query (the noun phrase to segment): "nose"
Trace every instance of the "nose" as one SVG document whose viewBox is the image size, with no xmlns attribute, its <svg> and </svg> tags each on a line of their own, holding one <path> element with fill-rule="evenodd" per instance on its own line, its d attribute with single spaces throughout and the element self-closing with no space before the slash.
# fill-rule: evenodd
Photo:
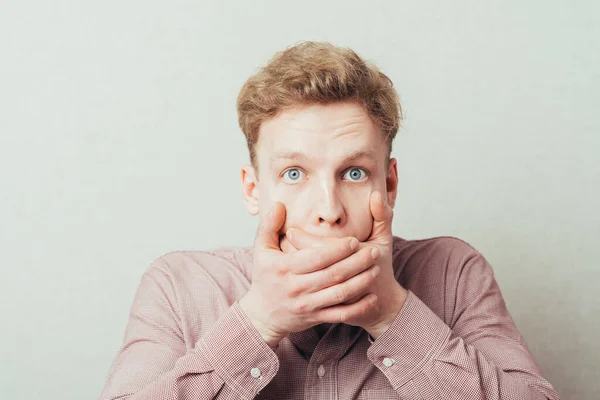
<svg viewBox="0 0 600 400">
<path fill-rule="evenodd" d="M 335 184 L 327 183 L 322 185 L 320 189 L 321 193 L 317 198 L 319 199 L 315 206 L 316 211 L 313 217 L 313 221 L 315 225 L 324 228 L 329 228 L 337 226 L 342 226 L 345 222 L 346 217 L 344 208 L 340 198 L 336 192 Z"/>
</svg>

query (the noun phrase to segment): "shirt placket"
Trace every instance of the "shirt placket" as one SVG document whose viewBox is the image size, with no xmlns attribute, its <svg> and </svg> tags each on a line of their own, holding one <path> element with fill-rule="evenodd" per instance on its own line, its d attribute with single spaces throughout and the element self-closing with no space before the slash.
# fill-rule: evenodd
<svg viewBox="0 0 600 400">
<path fill-rule="evenodd" d="M 307 400 L 338 399 L 336 376 L 337 377 L 338 360 L 332 358 L 325 355 L 325 357 L 312 357 L 307 369 L 307 373 L 305 386 L 305 399 Z"/>
<path fill-rule="evenodd" d="M 352 328 L 343 324 L 335 324 L 323 337 L 319 342 L 313 352 L 309 361 L 304 392 L 306 400 L 320 400 L 324 399 L 335 400 L 339 398 L 337 377 L 338 373 L 339 360 L 345 354 L 352 342 L 356 339 L 357 335 L 351 338 L 350 332 Z"/>
</svg>

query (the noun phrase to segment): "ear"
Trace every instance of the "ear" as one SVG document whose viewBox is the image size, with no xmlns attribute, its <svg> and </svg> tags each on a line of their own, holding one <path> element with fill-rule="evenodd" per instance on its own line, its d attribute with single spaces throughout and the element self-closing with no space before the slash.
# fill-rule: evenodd
<svg viewBox="0 0 600 400">
<path fill-rule="evenodd" d="M 387 201 L 391 208 L 394 208 L 397 194 L 398 184 L 397 165 L 397 161 L 395 158 L 391 158 L 390 160 L 386 178 Z"/>
<path fill-rule="evenodd" d="M 246 209 L 249 214 L 254 216 L 259 213 L 258 198 L 258 182 L 257 175 L 254 168 L 250 165 L 247 164 L 242 167 L 241 174 L 241 181 L 243 197 L 244 204 Z"/>
</svg>

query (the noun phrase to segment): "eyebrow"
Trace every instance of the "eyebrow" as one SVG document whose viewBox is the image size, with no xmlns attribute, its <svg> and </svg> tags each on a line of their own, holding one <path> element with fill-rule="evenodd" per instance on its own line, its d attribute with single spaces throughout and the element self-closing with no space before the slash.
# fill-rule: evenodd
<svg viewBox="0 0 600 400">
<path fill-rule="evenodd" d="M 299 152 L 291 151 L 286 151 L 282 152 L 277 152 L 272 155 L 272 160 L 271 164 L 281 160 L 291 160 L 295 161 L 308 162 L 311 157 L 309 157 L 303 153 Z M 376 153 L 371 150 L 359 150 L 349 154 L 342 159 L 341 163 L 346 163 L 354 161 L 361 159 L 369 159 L 376 162 Z"/>
</svg>

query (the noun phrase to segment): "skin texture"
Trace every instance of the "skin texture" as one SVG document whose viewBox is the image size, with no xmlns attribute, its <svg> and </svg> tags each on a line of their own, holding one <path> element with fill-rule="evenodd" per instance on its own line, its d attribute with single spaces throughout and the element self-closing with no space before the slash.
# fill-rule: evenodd
<svg viewBox="0 0 600 400">
<path fill-rule="evenodd" d="M 252 287 L 240 304 L 259 331 L 270 344 L 274 344 L 289 332 L 334 322 L 343 322 L 363 327 L 375 338 L 385 331 L 402 307 L 407 292 L 394 280 L 391 256 L 393 208 L 397 192 L 397 168 L 395 159 L 387 160 L 388 149 L 381 131 L 361 106 L 355 103 L 336 103 L 325 105 L 309 105 L 287 110 L 261 125 L 256 151 L 258 171 L 248 164 L 242 168 L 241 179 L 245 207 L 250 214 L 259 216 L 261 221 L 255 244 L 255 262 Z M 274 286 L 299 288 L 304 290 L 281 291 L 277 303 L 299 312 L 294 315 L 303 322 L 283 321 L 284 311 L 269 304 L 266 291 L 272 291 Z M 356 238 L 360 242 L 356 250 L 342 256 L 339 249 L 342 238 Z M 267 264 L 278 266 L 284 264 L 289 268 L 279 273 L 281 284 L 266 269 Z M 334 291 L 341 302 L 332 307 L 326 293 Z M 372 269 L 381 271 L 376 278 L 365 275 Z M 327 279 L 316 275 L 319 270 L 328 272 Z M 318 302 L 329 305 L 319 311 Z M 313 257 L 316 250 L 322 253 Z"/>
</svg>

